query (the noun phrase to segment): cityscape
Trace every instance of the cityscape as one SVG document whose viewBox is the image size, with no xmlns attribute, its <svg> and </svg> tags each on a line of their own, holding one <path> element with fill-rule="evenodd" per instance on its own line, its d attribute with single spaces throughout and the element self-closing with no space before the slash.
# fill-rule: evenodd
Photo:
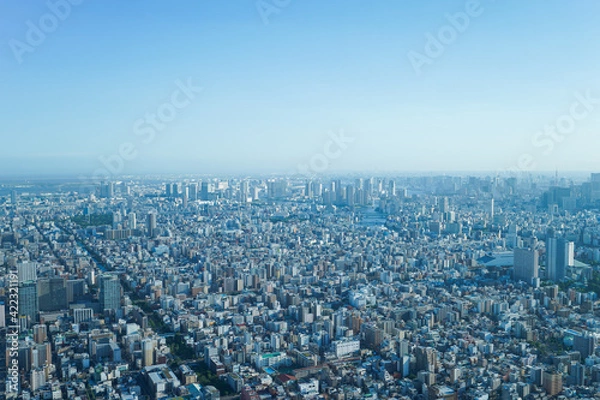
<svg viewBox="0 0 600 400">
<path fill-rule="evenodd" d="M 600 389 L 600 266 L 600 173 L 580 182 L 549 176 L 533 178 L 474 176 L 351 177 L 311 180 L 300 177 L 140 179 L 102 182 L 87 193 L 73 192 L 69 182 L 20 185 L 3 183 L 0 201 L 1 264 L 4 268 L 2 317 L 6 351 L 5 381 L 9 388 L 16 376 L 22 398 L 189 399 L 336 398 L 457 399 L 580 398 L 595 398 Z M 11 305 L 11 287 L 18 287 L 18 309 Z"/>
<path fill-rule="evenodd" d="M 600 400 L 600 45 L 600 3 L 596 0 L 404 0 L 101 0 L 0 0 L 0 374 L 1 400 Z"/>
</svg>

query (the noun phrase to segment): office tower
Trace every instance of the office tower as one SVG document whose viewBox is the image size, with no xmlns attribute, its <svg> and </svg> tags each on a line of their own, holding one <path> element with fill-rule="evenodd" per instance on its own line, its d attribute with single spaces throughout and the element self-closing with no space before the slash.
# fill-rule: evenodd
<svg viewBox="0 0 600 400">
<path fill-rule="evenodd" d="M 2 300 L 0 300 L 0 329 L 5 328 L 6 326 L 6 315 L 5 302 Z M 1 348 L 0 350 L 1 352 Z"/>
<path fill-rule="evenodd" d="M 364 183 L 363 178 L 356 178 L 355 181 L 355 185 L 354 185 L 356 190 L 360 189 L 364 189 Z"/>
<path fill-rule="evenodd" d="M 156 345 L 156 341 L 152 339 L 143 339 L 142 342 L 142 362 L 143 366 L 150 366 L 154 364 L 154 352 Z"/>
<path fill-rule="evenodd" d="M 345 195 L 345 191 L 341 183 L 341 179 L 340 181 L 339 179 L 334 181 L 335 193 L 335 203 L 338 204 L 343 204 Z"/>
<path fill-rule="evenodd" d="M 448 197 L 440 197 L 438 200 L 438 207 L 439 211 L 442 215 L 450 211 L 449 205 L 449 201 Z"/>
<path fill-rule="evenodd" d="M 248 199 L 249 195 L 249 188 L 248 183 L 245 179 L 240 182 L 240 188 L 239 201 L 242 203 L 246 203 Z"/>
<path fill-rule="evenodd" d="M 200 195 L 201 200 L 211 200 L 213 192 L 214 192 L 214 186 L 211 182 L 207 181 L 203 181 L 201 184 L 201 191 Z"/>
<path fill-rule="evenodd" d="M 530 379 L 531 383 L 539 387 L 542 387 L 544 382 L 544 371 L 542 367 L 538 366 L 535 366 L 531 368 L 529 379 Z"/>
<path fill-rule="evenodd" d="M 33 262 L 23 262 L 17 264 L 18 282 L 20 283 L 30 281 L 37 281 L 37 263 Z"/>
<path fill-rule="evenodd" d="M 100 186 L 100 197 L 110 199 L 114 197 L 114 183 L 112 182 L 102 182 Z"/>
<path fill-rule="evenodd" d="M 173 183 L 172 186 L 172 197 L 179 197 L 179 185 L 177 183 Z"/>
<path fill-rule="evenodd" d="M 269 180 L 267 183 L 267 194 L 268 198 L 281 198 L 285 197 L 287 189 L 287 181 L 283 180 Z"/>
<path fill-rule="evenodd" d="M 591 181 L 590 194 L 590 200 L 593 202 L 597 202 L 595 201 L 600 200 L 600 173 L 592 173 L 591 176 L 590 183 Z"/>
<path fill-rule="evenodd" d="M 37 324 L 33 326 L 34 343 L 41 344 L 44 343 L 47 339 L 47 326 L 44 324 Z"/>
<path fill-rule="evenodd" d="M 363 329 L 366 344 L 368 348 L 374 349 L 378 348 L 384 340 L 384 332 L 373 324 L 362 324 L 361 328 Z"/>
<path fill-rule="evenodd" d="M 374 178 L 371 177 L 364 181 L 364 189 L 366 193 L 367 196 L 370 197 L 372 196 L 373 186 Z"/>
<path fill-rule="evenodd" d="M 543 386 L 546 391 L 548 395 L 552 396 L 556 395 L 562 391 L 562 374 L 555 372 L 544 372 Z"/>
<path fill-rule="evenodd" d="M 165 188 L 165 197 L 172 197 L 172 185 L 170 183 L 166 183 Z"/>
<path fill-rule="evenodd" d="M 195 201 L 198 200 L 198 184 L 196 183 L 191 183 L 188 188 L 189 189 L 189 193 L 188 193 L 190 202 L 191 201 Z"/>
<path fill-rule="evenodd" d="M 355 204 L 355 195 L 354 188 L 352 185 L 348 185 L 346 189 L 346 202 L 348 206 L 353 207 Z"/>
<path fill-rule="evenodd" d="M 82 279 L 76 279 L 72 280 L 67 280 L 66 284 L 67 288 L 67 305 L 77 301 L 81 300 L 85 294 L 85 281 Z"/>
<path fill-rule="evenodd" d="M 516 248 L 514 251 L 514 279 L 517 281 L 522 281 L 531 284 L 533 279 L 538 277 L 539 263 L 539 258 L 537 250 L 531 249 Z"/>
<path fill-rule="evenodd" d="M 435 372 L 437 360 L 437 355 L 435 349 L 428 347 L 422 347 L 420 346 L 415 349 L 416 365 L 417 372 L 420 371 L 426 371 Z"/>
<path fill-rule="evenodd" d="M 99 282 L 100 295 L 99 297 L 101 309 L 102 311 L 107 310 L 111 310 L 115 311 L 120 308 L 121 298 L 121 289 L 120 282 L 117 276 L 111 275 L 104 275 L 100 277 Z"/>
<path fill-rule="evenodd" d="M 322 183 L 314 181 L 311 183 L 313 196 L 318 197 L 320 197 L 321 196 L 323 191 L 323 187 Z"/>
<path fill-rule="evenodd" d="M 151 212 L 147 214 L 147 220 L 146 224 L 147 236 L 151 238 L 155 237 L 156 233 L 157 222 L 156 221 L 156 213 L 152 212 Z"/>
<path fill-rule="evenodd" d="M 392 196 L 396 196 L 396 183 L 394 180 L 390 180 L 388 186 L 389 184 L 389 195 Z"/>
<path fill-rule="evenodd" d="M 577 386 L 582 386 L 585 384 L 586 376 L 585 372 L 585 368 L 582 364 L 578 363 L 573 363 L 570 368 L 570 375 L 569 379 L 571 384 Z"/>
<path fill-rule="evenodd" d="M 574 243 L 563 239 L 549 238 L 546 242 L 546 268 L 547 278 L 552 281 L 556 282 L 565 279 L 567 268 L 574 266 Z"/>
<path fill-rule="evenodd" d="M 187 208 L 189 195 L 189 188 L 187 187 L 183 187 L 182 194 L 182 204 L 184 208 Z"/>
<path fill-rule="evenodd" d="M 304 196 L 311 198 L 314 196 L 312 182 L 310 181 L 306 181 L 305 186 Z"/>
<path fill-rule="evenodd" d="M 132 212 L 127 215 L 128 220 L 128 228 L 132 230 L 137 229 L 137 216 L 135 212 Z"/>
<path fill-rule="evenodd" d="M 11 193 L 11 203 L 12 205 L 16 205 L 18 200 L 17 192 L 14 190 L 12 190 Z"/>
<path fill-rule="evenodd" d="M 118 229 L 118 226 L 121 224 L 122 220 L 122 215 L 120 211 L 116 211 L 112 213 L 112 223 L 113 229 Z"/>
<path fill-rule="evenodd" d="M 491 220 L 493 220 L 495 215 L 495 202 L 493 198 L 490 200 L 489 209 L 489 216 Z"/>
<path fill-rule="evenodd" d="M 39 309 L 41 311 L 57 311 L 67 309 L 67 290 L 65 278 L 59 277 L 51 277 L 53 278 L 40 279 L 37 283 L 37 290 Z"/>
<path fill-rule="evenodd" d="M 580 352 L 582 360 L 584 360 L 589 356 L 594 354 L 595 346 L 595 340 L 594 336 L 586 332 L 579 335 L 574 335 L 573 349 Z"/>
<path fill-rule="evenodd" d="M 24 316 L 27 320 L 27 326 L 31 326 L 32 322 L 37 322 L 37 318 L 39 309 L 38 303 L 37 286 L 36 282 L 23 282 L 19 287 L 19 316 Z"/>
</svg>

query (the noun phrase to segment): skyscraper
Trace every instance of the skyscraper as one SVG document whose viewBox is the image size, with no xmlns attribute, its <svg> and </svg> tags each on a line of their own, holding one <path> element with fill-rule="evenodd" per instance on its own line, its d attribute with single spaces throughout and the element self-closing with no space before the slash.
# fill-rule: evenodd
<svg viewBox="0 0 600 400">
<path fill-rule="evenodd" d="M 445 197 L 440 197 L 438 200 L 438 207 L 441 214 L 442 214 L 446 213 L 450 211 L 449 205 L 449 201 L 448 197 L 447 197 L 443 196 Z"/>
<path fill-rule="evenodd" d="M 117 276 L 111 275 L 102 275 L 99 280 L 100 292 L 99 301 L 100 299 L 101 310 L 111 310 L 115 311 L 120 308 L 121 296 L 121 289 L 120 282 Z"/>
<path fill-rule="evenodd" d="M 396 194 L 396 183 L 394 180 L 390 180 L 389 183 L 389 195 L 391 196 L 395 196 Z"/>
<path fill-rule="evenodd" d="M 201 181 L 201 187 L 200 192 L 201 190 L 200 196 L 201 200 L 209 200 L 211 195 L 210 193 L 213 191 L 211 183 L 207 181 L 203 181 L 202 183 Z"/>
<path fill-rule="evenodd" d="M 246 203 L 248 198 L 248 183 L 246 180 L 242 180 L 240 183 L 240 196 L 239 201 L 242 203 Z"/>
<path fill-rule="evenodd" d="M 156 234 L 156 229 L 157 225 L 156 218 L 156 214 L 152 212 L 147 214 L 147 219 L 146 226 L 147 232 L 147 236 L 153 238 Z"/>
<path fill-rule="evenodd" d="M 514 279 L 517 281 L 522 281 L 531 284 L 533 278 L 538 278 L 539 262 L 539 258 L 537 250 L 531 249 L 516 248 L 514 251 Z"/>
<path fill-rule="evenodd" d="M 154 352 L 156 345 L 156 341 L 152 339 L 147 338 L 147 339 L 142 340 L 142 353 L 143 359 L 142 357 L 143 366 L 150 366 L 154 364 Z"/>
<path fill-rule="evenodd" d="M 426 371 L 435 372 L 437 361 L 437 354 L 435 349 L 430 347 L 422 347 L 420 346 L 415 349 L 416 365 L 417 372 L 420 371 Z"/>
<path fill-rule="evenodd" d="M 190 201 L 194 201 L 198 200 L 198 184 L 196 183 L 191 183 L 189 186 L 189 199 Z"/>
<path fill-rule="evenodd" d="M 595 346 L 595 340 L 594 336 L 586 333 L 582 333 L 582 334 L 574 336 L 573 349 L 580 352 L 582 360 L 584 360 L 591 355 L 594 354 Z"/>
<path fill-rule="evenodd" d="M 30 281 L 21 284 L 19 288 L 19 316 L 23 316 L 27 318 L 29 327 L 32 323 L 37 321 L 37 316 L 39 309 L 38 303 L 37 288 L 37 283 Z"/>
<path fill-rule="evenodd" d="M 563 386 L 562 379 L 562 375 L 557 372 L 544 372 L 543 386 L 546 391 L 548 395 L 553 396 L 561 392 Z"/>
<path fill-rule="evenodd" d="M 563 239 L 549 238 L 546 242 L 546 268 L 547 278 L 552 281 L 556 282 L 565 279 L 567 268 L 574 265 L 574 243 Z"/>
<path fill-rule="evenodd" d="M 30 281 L 37 281 L 37 263 L 33 262 L 23 262 L 17 264 L 18 280 L 20 283 Z"/>
<path fill-rule="evenodd" d="M 37 293 L 39 301 L 39 311 L 57 311 L 67 309 L 67 293 L 66 280 L 61 277 L 51 277 L 53 278 L 40 279 L 37 283 Z"/>
</svg>

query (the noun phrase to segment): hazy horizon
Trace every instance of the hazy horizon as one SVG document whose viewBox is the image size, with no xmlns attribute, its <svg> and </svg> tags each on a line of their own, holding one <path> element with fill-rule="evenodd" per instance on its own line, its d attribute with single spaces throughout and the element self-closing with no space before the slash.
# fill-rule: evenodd
<svg viewBox="0 0 600 400">
<path fill-rule="evenodd" d="M 297 173 L 325 174 L 363 171 L 412 172 L 518 171 L 535 173 L 600 170 L 595 148 L 600 117 L 600 53 L 595 39 L 600 31 L 597 20 L 600 4 L 591 0 L 572 3 L 553 1 L 449 1 L 435 4 L 418 2 L 302 1 L 164 2 L 58 1 L 5 2 L 0 7 L 0 90 L 4 95 L 0 101 L 5 116 L 1 129 L 0 176 L 86 176 L 173 173 L 241 174 L 246 173 Z"/>
</svg>

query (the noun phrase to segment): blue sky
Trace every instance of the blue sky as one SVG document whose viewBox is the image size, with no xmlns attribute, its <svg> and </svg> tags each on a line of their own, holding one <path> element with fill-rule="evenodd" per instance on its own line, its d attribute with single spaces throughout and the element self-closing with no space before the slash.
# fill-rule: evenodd
<svg viewBox="0 0 600 400">
<path fill-rule="evenodd" d="M 52 22 L 50 5 L 64 1 L 0 1 L 0 106 L 3 110 L 0 131 L 0 174 L 89 174 L 102 165 L 98 157 L 111 158 L 125 142 L 135 146 L 135 156 L 123 162 L 120 172 L 289 172 L 323 152 L 331 133 L 342 131 L 354 141 L 328 162 L 328 170 L 413 171 L 502 170 L 514 167 L 524 154 L 535 170 L 600 170 L 597 151 L 600 116 L 600 104 L 593 104 L 561 140 L 539 132 L 569 113 L 578 93 L 600 98 L 600 23 L 600 3 L 594 0 L 572 2 L 545 0 L 481 0 L 463 32 L 458 32 L 418 75 L 407 56 L 410 52 L 426 55 L 427 33 L 435 38 L 450 25 L 448 16 L 466 12 L 468 1 L 441 1 L 289 0 L 264 0 L 262 5 L 278 11 L 263 19 L 254 0 L 208 1 L 80 0 L 44 39 L 32 46 L 27 40 L 29 27 Z M 203 89 L 147 144 L 135 133 L 134 124 L 169 101 L 180 83 L 190 79 Z M 16 42 L 29 47 L 27 53 L 15 51 Z"/>
</svg>

